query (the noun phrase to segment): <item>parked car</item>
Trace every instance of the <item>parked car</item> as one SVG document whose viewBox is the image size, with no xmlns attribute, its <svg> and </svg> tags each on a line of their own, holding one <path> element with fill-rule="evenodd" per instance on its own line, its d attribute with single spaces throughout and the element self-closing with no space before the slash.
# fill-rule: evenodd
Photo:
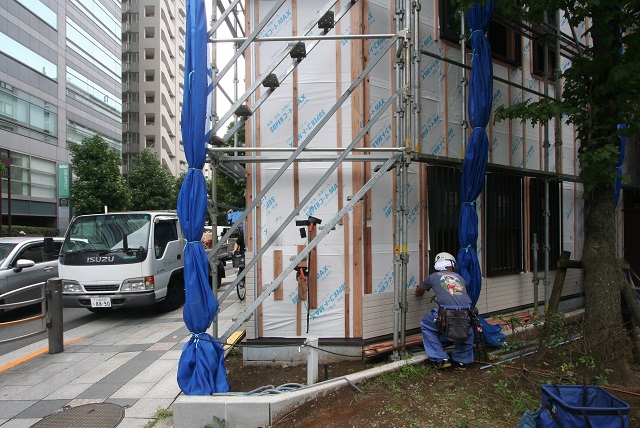
<svg viewBox="0 0 640 428">
<path fill-rule="evenodd" d="M 52 277 L 56 277 L 58 273 L 58 255 L 64 238 L 53 238 L 54 246 L 53 252 L 45 251 L 44 237 L 24 237 L 12 237 L 0 238 L 0 296 L 11 291 L 30 285 L 43 282 Z M 27 292 L 22 292 L 0 300 L 1 304 L 16 303 L 39 298 L 41 294 L 39 289 L 34 289 Z M 0 308 L 0 314 L 5 311 Z"/>
</svg>

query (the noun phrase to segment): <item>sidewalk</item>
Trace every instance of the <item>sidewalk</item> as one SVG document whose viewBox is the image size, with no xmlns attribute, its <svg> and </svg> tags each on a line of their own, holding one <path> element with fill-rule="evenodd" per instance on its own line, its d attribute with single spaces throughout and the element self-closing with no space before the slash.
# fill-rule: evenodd
<svg viewBox="0 0 640 428">
<path fill-rule="evenodd" d="M 181 309 L 161 315 L 153 311 L 117 311 L 98 320 L 66 332 L 64 336 L 64 352 L 52 355 L 47 353 L 48 340 L 43 340 L 0 357 L 0 427 L 5 428 L 27 428 L 33 425 L 45 427 L 78 425 L 61 425 L 57 422 L 50 424 L 43 418 L 63 410 L 68 411 L 82 405 L 93 404 L 76 410 L 104 412 L 103 424 L 93 426 L 114 427 L 124 411 L 124 419 L 118 424 L 117 428 L 142 428 L 155 419 L 157 411 L 169 408 L 181 392 L 177 384 L 177 366 L 184 344 L 189 340 L 189 332 L 183 321 Z M 233 324 L 232 319 L 244 310 L 244 302 L 240 302 L 234 292 L 221 304 L 218 319 L 218 332 L 223 333 Z M 171 418 L 156 422 L 155 428 L 171 427 Z M 222 291 L 228 286 L 233 277 L 223 283 Z M 67 413 L 72 420 L 79 412 Z"/>
</svg>

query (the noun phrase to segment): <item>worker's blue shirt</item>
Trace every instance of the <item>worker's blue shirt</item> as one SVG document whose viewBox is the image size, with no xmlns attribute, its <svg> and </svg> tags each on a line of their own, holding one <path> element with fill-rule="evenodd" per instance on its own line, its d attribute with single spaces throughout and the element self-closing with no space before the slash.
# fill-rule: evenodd
<svg viewBox="0 0 640 428">
<path fill-rule="evenodd" d="M 425 291 L 433 290 L 435 294 L 436 300 L 441 306 L 471 307 L 471 300 L 467 293 L 467 286 L 465 281 L 459 274 L 448 271 L 438 271 L 427 277 L 422 284 Z"/>
</svg>

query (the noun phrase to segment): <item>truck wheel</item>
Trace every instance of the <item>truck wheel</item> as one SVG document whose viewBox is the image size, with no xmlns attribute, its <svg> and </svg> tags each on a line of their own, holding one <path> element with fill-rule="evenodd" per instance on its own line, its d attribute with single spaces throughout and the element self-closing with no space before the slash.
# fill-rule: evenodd
<svg viewBox="0 0 640 428">
<path fill-rule="evenodd" d="M 171 277 L 171 279 L 167 287 L 167 294 L 164 300 L 159 303 L 158 307 L 161 311 L 166 312 L 172 311 L 181 307 L 184 303 L 185 296 L 184 287 L 184 283 L 182 279 L 178 276 Z"/>
</svg>

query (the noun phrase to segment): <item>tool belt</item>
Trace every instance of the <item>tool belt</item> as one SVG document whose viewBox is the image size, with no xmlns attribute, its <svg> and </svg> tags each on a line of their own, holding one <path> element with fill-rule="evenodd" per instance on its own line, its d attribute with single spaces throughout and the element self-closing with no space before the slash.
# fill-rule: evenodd
<svg viewBox="0 0 640 428">
<path fill-rule="evenodd" d="M 468 340 L 470 332 L 472 317 L 472 309 L 468 308 L 448 308 L 443 306 L 439 306 L 438 313 L 435 323 L 441 335 L 445 336 L 450 342 L 465 342 Z"/>
</svg>

